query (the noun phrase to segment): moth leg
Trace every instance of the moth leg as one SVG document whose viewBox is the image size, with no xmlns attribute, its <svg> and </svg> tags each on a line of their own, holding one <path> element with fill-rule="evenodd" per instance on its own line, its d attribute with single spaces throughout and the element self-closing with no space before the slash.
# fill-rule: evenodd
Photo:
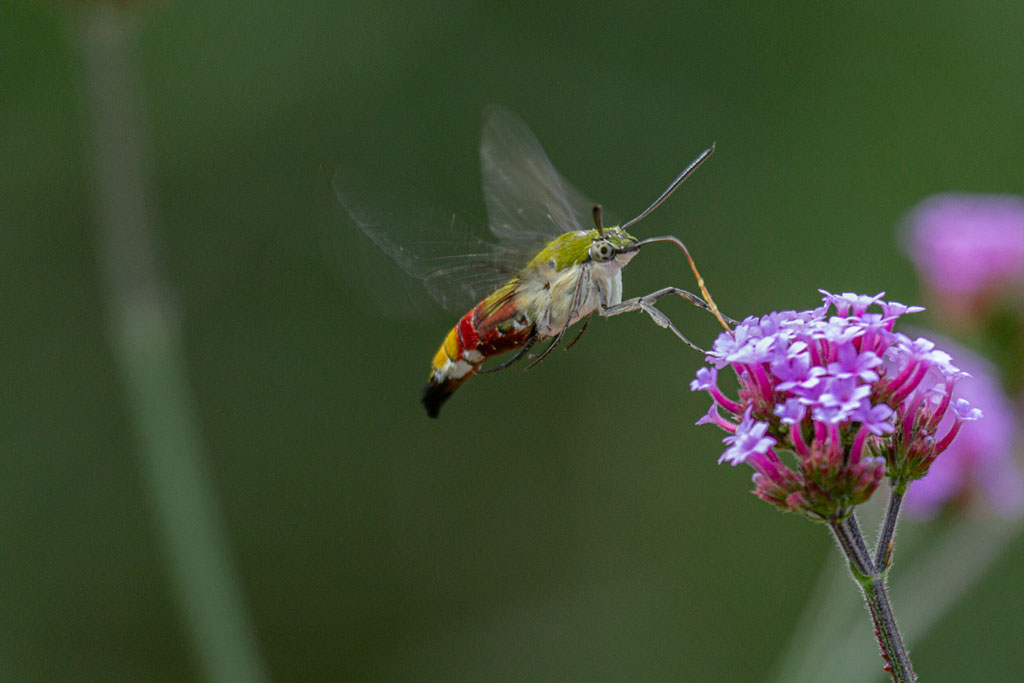
<svg viewBox="0 0 1024 683">
<path fill-rule="evenodd" d="M 619 306 L 630 303 L 639 299 L 644 299 L 651 303 L 655 302 L 663 297 L 674 294 L 682 297 L 695 306 L 713 314 L 716 313 L 704 299 L 685 290 L 670 286 L 654 292 L 648 295 L 629 300 L 618 305 Z M 728 323 L 735 326 L 740 323 L 728 316 L 722 314 L 722 318 Z"/>
<path fill-rule="evenodd" d="M 643 297 L 638 297 L 626 301 L 610 308 L 614 309 L 618 306 L 629 304 L 640 299 L 646 300 L 649 303 L 653 303 L 662 298 L 669 295 L 677 295 L 683 298 L 693 305 L 705 311 L 715 314 L 715 312 L 704 299 L 688 291 L 675 287 L 670 286 L 656 291 Z M 722 314 L 722 318 L 731 325 L 736 326 L 739 322 L 729 317 Z M 627 310 L 638 310 L 635 307 Z M 619 313 L 612 313 L 613 316 Z"/>
<path fill-rule="evenodd" d="M 592 311 L 584 320 L 583 324 L 579 332 L 573 340 L 565 347 L 567 351 L 572 348 L 579 340 L 587 329 L 590 322 L 593 317 L 594 313 Z"/>
<path fill-rule="evenodd" d="M 495 367 L 485 369 L 481 368 L 476 371 L 477 374 L 486 374 L 496 372 L 507 368 L 525 357 L 529 350 L 535 343 L 537 339 L 536 331 L 534 330 L 527 339 L 522 348 L 509 360 Z"/>
<path fill-rule="evenodd" d="M 678 330 L 669 318 L 653 305 L 660 299 L 669 295 L 679 295 L 694 305 L 710 312 L 710 307 L 699 297 L 687 291 L 674 287 L 667 287 L 642 297 L 638 297 L 624 301 L 618 304 L 601 309 L 601 315 L 607 317 L 638 310 L 647 313 L 658 326 L 671 330 L 679 339 L 695 350 L 701 353 L 707 353 L 697 346 Z"/>
<path fill-rule="evenodd" d="M 528 370 L 531 369 L 542 361 L 553 349 L 560 341 L 564 335 L 564 329 L 551 338 L 551 342 L 543 350 L 536 354 L 532 354 L 528 357 L 535 362 L 533 362 L 524 369 Z"/>
</svg>

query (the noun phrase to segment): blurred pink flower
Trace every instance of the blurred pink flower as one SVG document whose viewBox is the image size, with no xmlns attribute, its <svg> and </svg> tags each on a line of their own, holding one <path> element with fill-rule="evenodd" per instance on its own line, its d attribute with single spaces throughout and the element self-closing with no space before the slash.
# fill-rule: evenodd
<svg viewBox="0 0 1024 683">
<path fill-rule="evenodd" d="M 1006 195 L 944 194 L 928 198 L 916 207 L 908 217 L 907 252 L 915 264 L 922 282 L 936 297 L 938 306 L 961 317 L 975 313 L 992 298 L 1024 281 L 1024 198 Z"/>
<path fill-rule="evenodd" d="M 1002 390 L 989 365 L 985 360 L 948 340 L 938 339 L 939 343 L 954 356 L 958 365 L 971 374 L 957 384 L 954 396 L 967 399 L 984 413 L 984 420 L 964 423 L 956 439 L 932 464 L 926 476 L 910 485 L 904 503 L 904 509 L 910 516 L 925 519 L 932 517 L 948 503 L 983 503 L 1001 517 L 1015 517 L 1024 513 L 1024 476 L 1014 454 L 1020 443 L 1015 420 L 1014 405 Z"/>
</svg>

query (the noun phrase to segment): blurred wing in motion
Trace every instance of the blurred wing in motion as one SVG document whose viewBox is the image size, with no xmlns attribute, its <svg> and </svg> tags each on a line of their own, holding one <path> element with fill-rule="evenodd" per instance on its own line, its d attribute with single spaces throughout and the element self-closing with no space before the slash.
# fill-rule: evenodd
<svg viewBox="0 0 1024 683">
<path fill-rule="evenodd" d="M 547 243 L 562 233 L 593 228 L 591 216 L 594 205 L 556 171 L 533 134 L 523 121 L 510 111 L 498 106 L 490 106 L 485 112 L 480 151 L 484 195 L 488 211 L 490 229 L 502 244 L 517 252 L 535 254 Z"/>
<path fill-rule="evenodd" d="M 381 207 L 382 185 L 367 180 L 365 175 L 340 167 L 334 174 L 332 181 L 334 194 L 347 215 L 353 238 L 361 236 L 370 241 L 407 275 L 419 282 L 428 294 L 446 310 L 462 313 L 515 274 L 525 261 L 522 255 L 507 247 L 481 238 L 473 223 L 453 212 L 434 208 L 430 201 L 408 187 L 396 192 L 394 183 L 388 183 L 387 207 Z M 409 286 L 410 281 L 354 239 L 341 245 L 346 273 L 363 290 L 371 290 L 370 295 L 389 313 L 403 317 L 421 315 L 424 302 Z"/>
<path fill-rule="evenodd" d="M 368 239 L 407 275 L 419 282 L 430 296 L 450 312 L 463 313 L 521 270 L 547 243 L 562 233 L 591 228 L 592 203 L 557 173 L 529 128 L 513 113 L 496 105 L 486 110 L 480 149 L 484 193 L 491 232 L 497 243 L 480 236 L 473 223 L 450 211 L 435 210 L 433 201 L 410 188 L 368 180 L 366 174 L 339 167 L 332 179 L 333 191 L 355 232 Z M 407 278 L 403 278 L 377 254 L 367 253 L 354 240 L 346 240 L 341 249 L 347 277 L 390 315 L 401 317 L 416 316 L 425 307 Z"/>
</svg>

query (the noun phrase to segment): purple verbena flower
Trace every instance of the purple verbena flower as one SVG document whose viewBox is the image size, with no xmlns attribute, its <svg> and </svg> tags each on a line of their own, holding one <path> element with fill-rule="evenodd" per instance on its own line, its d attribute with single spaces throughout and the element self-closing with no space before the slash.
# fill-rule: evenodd
<svg viewBox="0 0 1024 683">
<path fill-rule="evenodd" d="M 832 376 L 826 380 L 826 388 L 818 398 L 818 408 L 828 409 L 833 416 L 832 421 L 841 421 L 849 419 L 850 415 L 861 406 L 862 401 L 871 394 L 871 386 L 867 384 L 862 384 L 856 376 Z"/>
<path fill-rule="evenodd" d="M 837 350 L 837 360 L 829 364 L 828 372 L 838 378 L 857 378 L 869 383 L 878 380 L 878 375 L 874 368 L 882 364 L 882 359 L 870 350 L 861 352 L 852 344 L 842 344 Z"/>
<path fill-rule="evenodd" d="M 894 411 L 887 405 L 883 403 L 872 405 L 869 400 L 863 399 L 859 407 L 850 414 L 852 420 L 859 422 L 873 434 L 879 436 L 895 431 L 891 421 Z"/>
<path fill-rule="evenodd" d="M 765 422 L 756 421 L 752 418 L 751 409 L 748 407 L 740 424 L 732 435 L 725 437 L 722 441 L 730 446 L 720 457 L 719 462 L 729 462 L 734 465 L 744 462 L 753 455 L 764 455 L 776 442 L 776 438 L 766 435 L 769 425 Z"/>
<path fill-rule="evenodd" d="M 774 414 L 779 417 L 782 423 L 790 425 L 799 424 L 803 419 L 807 412 L 807 408 L 801 400 L 796 398 L 788 398 L 782 403 L 776 404 Z"/>
<path fill-rule="evenodd" d="M 717 372 L 714 368 L 702 367 L 697 370 L 695 379 L 691 381 L 690 385 L 691 391 L 710 390 L 716 384 L 717 376 Z"/>
<path fill-rule="evenodd" d="M 841 318 L 854 317 L 859 317 L 863 315 L 870 306 L 878 303 L 885 292 L 881 292 L 873 296 L 861 295 L 853 293 L 844 293 L 840 295 L 832 294 L 825 290 L 819 288 L 819 292 L 825 295 L 825 300 L 826 304 L 832 304 L 836 309 L 836 315 Z"/>
<path fill-rule="evenodd" d="M 810 389 L 819 383 L 821 376 L 825 374 L 826 369 L 813 365 L 810 353 L 805 350 L 806 344 L 802 342 L 796 342 L 789 349 L 795 352 L 782 355 L 771 363 L 771 371 L 780 382 L 777 388 L 781 390 L 790 390 L 795 388 Z"/>
<path fill-rule="evenodd" d="M 728 432 L 720 462 L 745 463 L 754 468 L 755 495 L 784 509 L 799 512 L 816 520 L 835 522 L 847 517 L 856 505 L 868 499 L 886 474 L 901 489 L 927 473 L 937 455 L 952 444 L 963 424 L 979 416 L 967 401 L 962 404 L 952 397 L 953 388 L 965 376 L 933 342 L 891 331 L 900 316 L 923 309 L 880 300 L 883 295 L 832 294 L 822 291 L 824 305 L 811 311 L 775 313 L 759 318 L 746 318 L 733 332 L 720 335 L 706 359 L 712 368 L 701 368 L 690 389 L 709 392 L 714 404 L 702 423 L 716 423 Z M 732 368 L 738 383 L 737 399 L 726 397 L 719 387 L 716 369 Z M 794 458 L 780 459 L 780 452 L 790 452 Z"/>
</svg>

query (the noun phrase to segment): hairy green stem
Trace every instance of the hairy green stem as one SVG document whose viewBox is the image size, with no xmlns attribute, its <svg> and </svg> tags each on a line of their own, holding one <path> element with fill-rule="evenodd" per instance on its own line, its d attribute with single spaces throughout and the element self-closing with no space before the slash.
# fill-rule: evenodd
<svg viewBox="0 0 1024 683">
<path fill-rule="evenodd" d="M 841 522 L 832 524 L 831 527 L 834 534 L 855 573 L 861 576 L 869 576 L 875 574 L 875 569 L 855 515 L 851 515 Z"/>
<path fill-rule="evenodd" d="M 851 571 L 863 594 L 874 624 L 876 637 L 886 663 L 885 669 L 889 672 L 895 683 L 912 683 L 917 680 L 890 605 L 885 585 L 886 573 L 872 561 L 855 516 L 851 514 L 847 519 L 829 525 L 849 563 Z"/>
<path fill-rule="evenodd" d="M 876 547 L 874 563 L 878 570 L 884 574 L 892 564 L 892 552 L 894 535 L 904 495 L 904 491 L 895 486 L 891 490 Z"/>
<path fill-rule="evenodd" d="M 875 634 L 894 681 L 898 683 L 912 683 L 917 680 L 896 622 L 888 597 L 884 577 L 866 577 L 860 583 L 875 626 Z"/>
</svg>

